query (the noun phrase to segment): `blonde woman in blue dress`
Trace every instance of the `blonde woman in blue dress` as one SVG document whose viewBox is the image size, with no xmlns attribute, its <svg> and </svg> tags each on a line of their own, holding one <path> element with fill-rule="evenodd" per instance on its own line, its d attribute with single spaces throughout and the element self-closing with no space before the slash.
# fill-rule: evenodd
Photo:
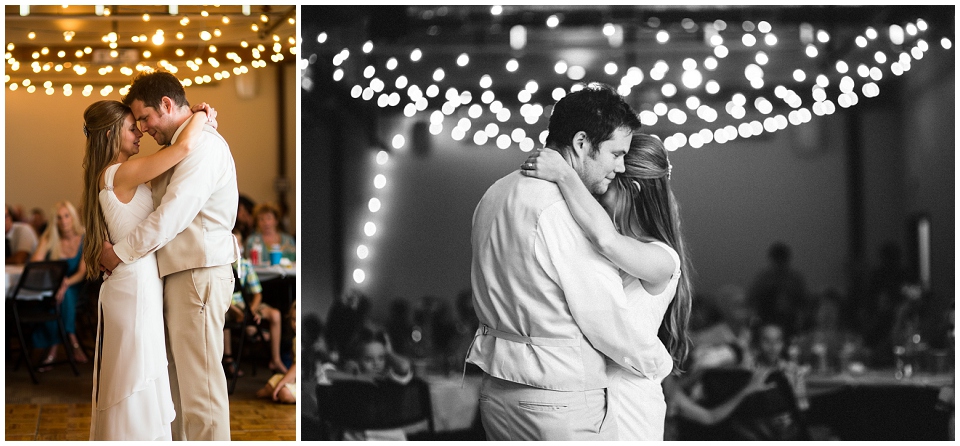
<svg viewBox="0 0 960 446">
<path fill-rule="evenodd" d="M 104 279 L 99 298 L 97 342 L 95 350 L 90 440 L 172 440 L 170 424 L 175 416 L 168 373 L 163 320 L 163 281 L 159 278 L 156 256 L 152 253 L 131 264 L 122 264 Z M 129 107 L 117 101 L 105 100 L 94 103 L 85 110 L 83 131 L 85 135 L 83 210 L 87 241 L 83 246 L 83 258 L 87 265 L 98 265 L 104 239 L 115 243 L 124 237 L 154 210 L 152 195 L 147 182 L 180 162 L 196 144 L 207 121 L 216 127 L 215 112 L 205 104 L 193 106 L 195 114 L 176 142 L 151 155 L 131 160 L 138 152 L 142 135 Z M 87 277 L 94 280 L 99 274 L 99 268 L 87 268 Z"/>
<path fill-rule="evenodd" d="M 654 136 L 638 133 L 632 136 L 630 148 L 624 158 L 625 172 L 617 175 L 605 194 L 595 198 L 578 178 L 575 171 L 558 151 L 543 149 L 533 153 L 521 167 L 521 172 L 528 176 L 551 181 L 557 183 L 574 218 L 597 249 L 620 269 L 624 290 L 632 306 L 626 318 L 638 324 L 652 337 L 659 337 L 662 345 L 660 367 L 646 374 L 621 370 L 619 381 L 611 388 L 613 411 L 617 416 L 618 440 L 663 440 L 666 405 L 661 382 L 683 362 L 689 349 L 687 330 L 691 305 L 691 290 L 688 261 L 680 228 L 678 206 L 670 188 L 671 166 L 662 142 Z"/>
</svg>

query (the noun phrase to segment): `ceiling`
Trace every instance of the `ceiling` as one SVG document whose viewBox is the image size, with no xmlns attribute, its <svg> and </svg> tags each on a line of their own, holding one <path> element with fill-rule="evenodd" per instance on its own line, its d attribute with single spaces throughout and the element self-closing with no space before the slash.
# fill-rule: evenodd
<svg viewBox="0 0 960 446">
<path fill-rule="evenodd" d="M 356 98 L 355 84 L 366 89 L 376 77 L 386 86 L 367 102 L 373 105 L 380 94 L 401 93 L 398 105 L 385 107 L 387 113 L 400 113 L 409 100 L 405 88 L 395 88 L 397 78 L 403 75 L 408 85 L 439 85 L 441 94 L 431 100 L 427 112 L 442 107 L 444 90 L 471 91 L 474 104 L 485 90 L 493 91 L 499 101 L 516 111 L 523 102 L 553 104 L 553 89 L 568 89 L 578 80 L 600 81 L 618 87 L 630 67 L 638 67 L 645 77 L 630 89 L 626 99 L 638 110 L 650 110 L 660 102 L 681 110 L 692 95 L 698 104 L 710 104 L 721 116 L 711 126 L 762 119 L 762 115 L 751 119 L 749 103 L 746 117 L 732 119 L 723 112 L 735 94 L 743 96 L 750 103 L 762 96 L 785 114 L 797 108 L 777 99 L 783 88 L 794 91 L 808 111 L 815 101 L 810 94 L 819 74 L 830 80 L 824 91 L 836 106 L 842 76 L 852 76 L 859 94 L 862 86 L 873 79 L 855 74 L 860 65 L 884 70 L 880 79 L 873 82 L 885 93 L 898 76 L 891 74 L 891 64 L 918 45 L 926 45 L 931 58 L 946 55 L 953 61 L 954 6 L 501 6 L 428 6 L 303 6 L 301 10 L 302 57 L 308 60 L 305 89 L 315 88 L 323 94 Z M 925 29 L 899 43 L 890 40 L 890 26 L 914 27 L 921 18 Z M 684 64 L 693 62 L 703 81 L 690 88 L 683 86 Z M 751 85 L 744 72 L 750 64 L 762 70 L 762 85 Z M 517 96 L 533 79 L 538 87 L 526 102 Z M 511 47 L 511 33 L 518 30 L 522 25 L 525 45 Z M 717 34 L 728 52 L 721 58 L 710 38 Z M 651 70 L 660 62 L 669 69 L 657 80 Z M 870 35 L 869 27 L 878 33 L 860 48 L 856 37 Z M 569 69 L 575 65 L 583 68 L 583 77 L 574 80 Z M 837 61 L 847 62 L 850 72 L 838 73 Z M 479 86 L 484 74 L 493 80 L 489 87 Z M 713 80 L 720 88 L 707 93 L 707 81 Z M 462 67 L 455 62 L 465 54 L 470 61 Z M 410 59 L 415 48 L 423 55 L 417 62 Z M 942 48 L 940 38 L 950 39 L 950 50 Z M 512 72 L 505 67 L 515 59 L 517 68 Z M 821 31 L 830 38 L 824 42 L 816 39 Z M 367 41 L 373 48 L 366 54 L 362 47 Z M 776 44 L 768 44 L 767 34 L 775 36 Z M 345 48 L 350 56 L 337 63 Z M 712 68 L 705 67 L 711 57 L 717 64 Z M 443 78 L 437 82 L 437 68 L 443 70 Z M 876 52 L 883 52 L 884 62 L 878 62 Z M 603 30 L 608 23 L 612 32 L 610 37 Z M 929 61 L 911 58 L 913 65 Z M 803 80 L 797 80 L 797 69 L 803 72 Z M 557 26 L 547 26 L 553 15 Z M 686 114 L 696 115 L 687 104 Z M 748 45 L 744 38 L 757 40 Z M 666 34 L 667 42 L 657 41 Z"/>
<path fill-rule="evenodd" d="M 272 62 L 284 62 L 270 59 L 275 53 L 273 46 L 279 42 L 287 64 L 296 59 L 289 49 L 295 48 L 296 6 L 254 5 L 245 8 L 239 5 L 183 5 L 171 10 L 171 6 L 139 5 L 123 6 L 31 5 L 26 15 L 21 15 L 21 6 L 7 4 L 5 11 L 6 66 L 7 84 L 21 83 L 28 78 L 35 86 L 49 81 L 57 89 L 67 82 L 76 85 L 126 85 L 131 76 L 120 71 L 121 67 L 133 68 L 138 64 L 156 67 L 161 59 L 181 70 L 177 76 L 186 77 L 208 75 L 246 65 L 255 60 L 253 50 L 259 45 L 265 45 L 259 58 Z M 116 56 L 111 55 L 110 42 L 103 39 L 112 32 L 116 34 Z M 185 61 L 198 59 L 200 63 L 197 70 L 190 69 Z M 162 45 L 155 43 L 153 37 L 161 29 L 164 37 Z M 231 52 L 236 53 L 240 63 L 227 59 L 225 55 Z M 39 73 L 32 68 L 34 60 L 39 63 Z M 78 74 L 76 67 L 85 67 L 85 74 Z M 201 37 L 203 31 L 210 33 L 208 41 Z M 211 56 L 221 65 L 212 67 Z M 20 63 L 15 71 L 13 60 Z"/>
</svg>

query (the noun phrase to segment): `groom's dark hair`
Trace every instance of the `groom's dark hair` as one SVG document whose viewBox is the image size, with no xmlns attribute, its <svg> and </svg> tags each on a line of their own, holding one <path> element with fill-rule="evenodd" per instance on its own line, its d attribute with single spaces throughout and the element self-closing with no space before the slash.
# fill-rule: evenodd
<svg viewBox="0 0 960 446">
<path fill-rule="evenodd" d="M 635 132 L 640 130 L 641 124 L 636 114 L 617 91 L 605 84 L 593 82 L 583 85 L 582 89 L 568 94 L 556 103 L 551 114 L 545 146 L 562 152 L 571 145 L 574 135 L 580 131 L 584 131 L 593 147 L 593 151 L 599 150 L 600 143 L 610 139 L 614 131 L 624 126 Z"/>
<path fill-rule="evenodd" d="M 164 71 L 144 71 L 137 75 L 134 79 L 127 94 L 121 101 L 129 107 L 136 100 L 141 100 L 147 107 L 159 108 L 163 97 L 169 97 L 178 107 L 189 106 L 183 86 L 174 74 Z"/>
</svg>

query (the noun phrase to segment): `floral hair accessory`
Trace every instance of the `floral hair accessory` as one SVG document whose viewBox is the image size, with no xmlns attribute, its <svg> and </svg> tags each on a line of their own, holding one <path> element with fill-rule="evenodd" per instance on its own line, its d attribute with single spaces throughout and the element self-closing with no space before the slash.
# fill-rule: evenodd
<svg viewBox="0 0 960 446">
<path fill-rule="evenodd" d="M 667 178 L 669 180 L 670 180 L 672 175 L 672 163 L 671 165 L 668 161 Z"/>
<path fill-rule="evenodd" d="M 84 122 L 83 128 L 83 132 L 85 136 L 85 137 L 89 138 L 89 131 L 85 123 Z"/>
</svg>

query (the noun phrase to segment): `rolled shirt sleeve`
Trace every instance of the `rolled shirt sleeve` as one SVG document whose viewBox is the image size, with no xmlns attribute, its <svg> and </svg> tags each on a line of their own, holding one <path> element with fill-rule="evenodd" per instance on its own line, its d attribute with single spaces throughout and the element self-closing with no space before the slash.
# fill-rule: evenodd
<svg viewBox="0 0 960 446">
<path fill-rule="evenodd" d="M 643 376 L 657 371 L 663 358 L 660 354 L 663 345 L 656 336 L 652 337 L 643 333 L 640 324 L 627 318 L 632 313 L 616 267 L 600 254 L 590 243 L 570 213 L 564 201 L 560 201 L 545 209 L 540 215 L 536 237 L 535 249 L 538 262 L 563 291 L 570 313 L 586 339 L 595 348 L 630 372 Z"/>
<path fill-rule="evenodd" d="M 180 163 L 175 166 L 168 186 L 159 206 L 125 238 L 114 246 L 114 250 L 123 263 L 132 263 L 144 256 L 163 247 L 178 234 L 187 228 L 219 185 L 223 172 L 229 161 L 223 158 L 230 153 L 228 149 L 220 150 L 212 145 L 224 143 L 218 137 L 203 132 L 201 145 L 189 153 Z"/>
</svg>

